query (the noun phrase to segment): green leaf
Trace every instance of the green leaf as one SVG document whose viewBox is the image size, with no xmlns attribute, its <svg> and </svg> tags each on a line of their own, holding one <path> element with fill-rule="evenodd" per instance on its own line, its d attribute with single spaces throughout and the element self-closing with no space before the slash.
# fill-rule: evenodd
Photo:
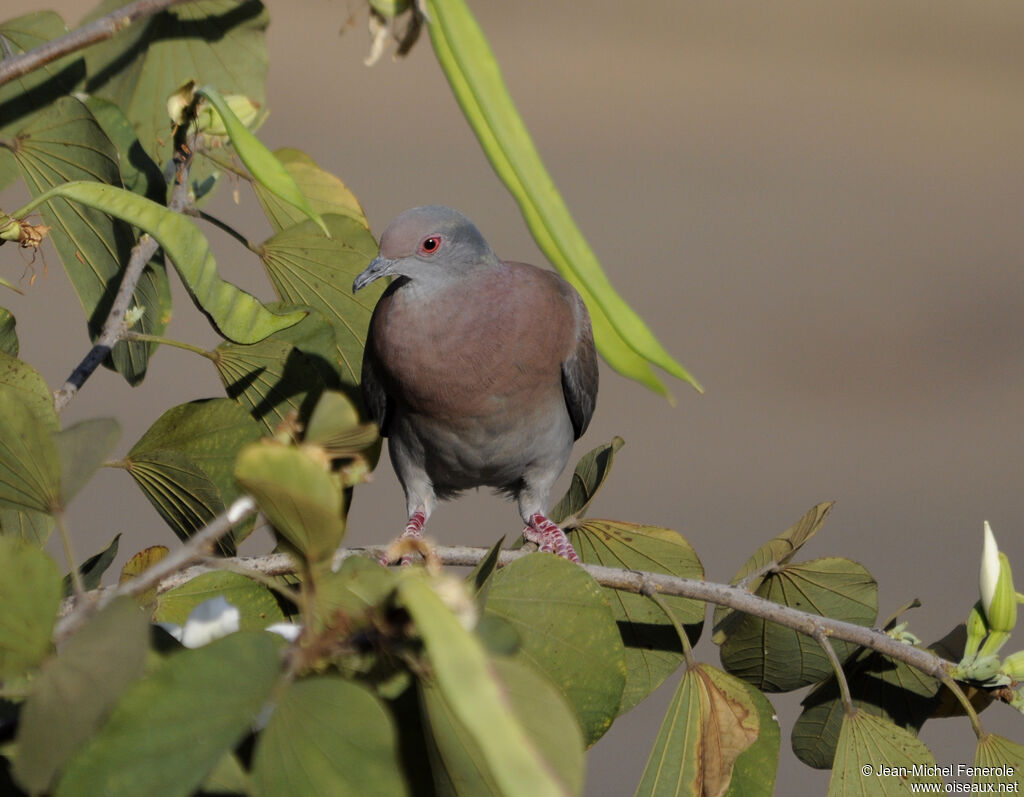
<svg viewBox="0 0 1024 797">
<path fill-rule="evenodd" d="M 756 592 L 767 576 L 772 566 L 787 564 L 806 542 L 810 540 L 821 528 L 833 505 L 833 502 L 824 502 L 813 507 L 794 525 L 760 547 L 731 579 L 730 584 L 735 585 L 741 584 L 748 592 Z M 714 633 L 712 640 L 720 646 L 726 637 L 732 622 L 737 621 L 746 615 L 719 605 L 714 611 Z"/>
<path fill-rule="evenodd" d="M 22 510 L 0 507 L 0 534 L 16 538 L 40 547 L 44 545 L 48 539 L 54 526 L 54 518 L 47 513 L 31 510 Z"/>
<path fill-rule="evenodd" d="M 20 127 L 26 124 L 35 113 L 50 106 L 61 97 L 74 91 L 85 75 L 85 65 L 81 55 L 74 53 L 49 63 L 7 83 L 0 87 L 0 139 L 12 139 Z M 0 23 L 0 33 L 6 44 L 5 52 L 14 55 L 29 51 L 45 43 L 68 33 L 68 28 L 60 16 L 50 10 L 26 15 Z M 0 189 L 12 182 L 18 173 L 13 157 L 8 149 L 0 147 Z"/>
<path fill-rule="evenodd" d="M 182 585 L 160 594 L 157 598 L 153 616 L 154 622 L 166 622 L 183 626 L 192 610 L 200 604 L 214 597 L 222 596 L 233 606 L 239 610 L 240 629 L 244 631 L 261 630 L 272 624 L 285 621 L 284 615 L 273 593 L 265 586 L 239 573 L 214 571 L 201 574 Z"/>
<path fill-rule="evenodd" d="M 619 632 L 602 590 L 584 570 L 553 555 L 537 554 L 521 558 L 494 574 L 485 612 L 508 621 L 518 632 L 521 642 L 518 658 L 546 674 L 563 692 L 576 712 L 588 747 L 602 736 L 618 713 L 626 677 L 625 654 Z"/>
<path fill-rule="evenodd" d="M 941 682 L 904 663 L 892 660 L 873 651 L 862 649 L 843 665 L 854 706 L 864 711 L 884 718 L 903 728 L 916 733 L 931 715 L 937 703 Z M 798 758 L 809 766 L 820 768 L 832 767 L 845 710 L 834 674 L 817 686 L 802 700 L 803 710 L 792 727 L 792 747 Z"/>
<path fill-rule="evenodd" d="M 171 408 L 157 420 L 129 452 L 122 464 L 134 478 L 148 499 L 181 539 L 187 538 L 223 511 L 241 493 L 234 481 L 233 470 L 235 457 L 242 447 L 260 437 L 260 428 L 244 409 L 229 398 L 194 401 Z M 222 539 L 221 551 L 228 552 L 247 535 L 252 526 L 251 520 L 235 528 L 234 541 Z"/>
<path fill-rule="evenodd" d="M 206 0 L 179 5 L 135 22 L 110 39 L 96 44 L 85 50 L 88 73 L 87 90 L 118 105 L 131 121 L 142 145 L 157 164 L 166 164 L 171 158 L 171 127 L 166 108 L 167 98 L 186 82 L 197 77 L 226 94 L 242 94 L 261 105 L 265 104 L 265 86 L 267 67 L 265 32 L 270 17 L 258 0 Z M 123 6 L 123 0 L 106 0 L 83 20 L 83 24 Z M 201 183 L 212 170 L 201 163 L 193 165 L 192 183 Z"/>
<path fill-rule="evenodd" d="M 87 621 L 85 625 L 63 645 L 57 656 L 46 661 L 32 684 L 31 691 L 20 715 L 14 771 L 19 784 L 35 794 L 48 790 L 59 770 L 98 729 L 111 707 L 129 685 L 142 675 L 149 638 L 147 617 L 130 598 L 120 597 Z"/>
<path fill-rule="evenodd" d="M 351 456 L 362 451 L 375 462 L 380 450 L 378 445 L 376 454 L 365 450 L 379 441 L 376 424 L 362 422 L 359 412 L 347 395 L 339 391 L 328 390 L 321 395 L 308 419 L 303 440 L 306 445 L 315 446 L 321 449 L 332 458 Z"/>
<path fill-rule="evenodd" d="M 11 357 L 17 357 L 19 352 L 19 343 L 16 331 L 16 319 L 10 311 L 4 308 L 0 308 L 0 352 Z"/>
<path fill-rule="evenodd" d="M 615 292 L 557 190 L 540 157 L 502 79 L 499 67 L 483 34 L 463 0 L 427 0 L 428 30 L 439 62 L 464 113 L 494 169 L 518 203 L 537 244 L 560 273 L 579 290 L 591 314 L 597 346 L 611 366 L 664 395 L 666 389 L 648 365 L 648 361 L 701 390 L 691 375 L 667 353 L 636 312 Z"/>
<path fill-rule="evenodd" d="M 239 157 L 256 181 L 270 193 L 299 210 L 314 222 L 330 238 L 330 233 L 323 220 L 314 210 L 291 176 L 281 163 L 238 118 L 224 99 L 213 85 L 207 85 L 195 91 L 207 99 L 220 116 L 227 134 Z"/>
<path fill-rule="evenodd" d="M 456 617 L 441 601 L 422 571 L 411 571 L 399 582 L 398 599 L 409 613 L 423 641 L 437 687 L 451 712 L 452 720 L 463 728 L 480 752 L 480 761 L 497 787 L 496 793 L 509 797 L 543 797 L 567 794 L 566 789 L 548 768 L 536 746 L 511 712 L 509 698 L 502 691 L 480 642 L 462 627 Z"/>
<path fill-rule="evenodd" d="M 281 148 L 273 153 L 317 213 L 349 216 L 364 227 L 369 228 L 369 224 L 356 197 L 339 178 L 321 168 L 306 153 L 290 148 Z M 283 202 L 259 182 L 255 182 L 253 188 L 269 222 L 275 231 L 279 232 L 306 219 L 306 214 L 287 202 Z"/>
<path fill-rule="evenodd" d="M 734 677 L 705 664 L 698 664 L 685 672 L 663 722 L 637 791 L 637 796 L 686 795 L 690 794 L 719 795 L 726 793 L 732 779 L 734 766 L 739 756 L 758 740 L 761 716 L 747 686 Z"/>
<path fill-rule="evenodd" d="M 342 384 L 352 388 L 360 383 L 362 357 L 369 321 L 374 307 L 385 286 L 382 280 L 353 295 L 350 288 L 354 278 L 377 255 L 377 244 L 368 230 L 352 218 L 329 214 L 323 217 L 333 237 L 327 239 L 311 220 L 292 226 L 268 239 L 261 247 L 264 266 L 281 300 L 297 305 L 309 306 L 320 312 L 334 328 L 336 349 L 331 365 L 339 371 Z"/>
<path fill-rule="evenodd" d="M 237 401 L 272 434 L 283 420 L 295 411 L 301 419 L 309 417 L 312 406 L 328 384 L 337 383 L 337 373 L 334 369 L 334 331 L 320 313 L 311 310 L 303 320 L 254 344 L 242 345 L 224 341 L 212 352 L 214 365 L 229 397 Z"/>
<path fill-rule="evenodd" d="M 913 766 L 935 767 L 935 760 L 926 746 L 911 733 L 882 718 L 859 710 L 844 716 L 828 793 L 829 797 L 838 797 L 844 795 L 904 795 L 908 793 L 908 785 L 927 783 L 943 785 L 941 776 L 913 775 Z"/>
<path fill-rule="evenodd" d="M 690 579 L 704 579 L 702 563 L 688 542 L 673 530 L 615 521 L 587 520 L 570 532 L 570 538 L 583 562 L 628 570 L 661 573 Z M 611 608 L 625 647 L 626 681 L 619 712 L 625 713 L 658 687 L 684 660 L 678 633 L 663 610 L 648 597 L 609 588 L 601 588 Z M 680 624 L 695 627 L 691 635 L 694 644 L 706 611 L 704 602 L 673 596 L 661 596 Z"/>
<path fill-rule="evenodd" d="M 99 587 L 104 574 L 117 556 L 121 534 L 117 533 L 105 549 L 85 560 L 78 568 L 84 589 L 90 591 Z M 73 594 L 73 583 L 70 572 L 64 576 L 62 584 L 63 597 L 67 598 Z"/>
<path fill-rule="evenodd" d="M 1018 792 L 1024 779 L 1024 746 L 992 733 L 985 733 L 979 738 L 976 750 L 974 763 L 978 770 L 972 776 L 972 784 L 994 784 L 997 791 L 1001 788 L 1009 792 L 1008 784 L 1015 784 Z M 1006 774 L 990 774 L 1001 766 Z M 989 774 L 985 774 L 985 767 L 989 768 Z"/>
<path fill-rule="evenodd" d="M 489 662 L 514 715 L 569 795 L 581 795 L 583 785 L 584 755 L 582 735 L 574 714 L 564 697 L 550 681 L 530 666 L 502 657 L 491 657 Z M 438 793 L 464 796 L 500 794 L 499 790 L 478 746 L 455 716 L 449 703 L 437 685 L 429 681 L 421 685 L 421 701 L 429 728 L 428 749 L 434 762 L 431 768 Z"/>
<path fill-rule="evenodd" d="M 61 198 L 95 209 L 140 228 L 157 240 L 173 263 L 194 302 L 207 315 L 223 336 L 240 343 L 252 343 L 300 321 L 305 315 L 301 312 L 280 316 L 270 312 L 254 297 L 236 286 L 221 279 L 207 241 L 188 219 L 158 204 L 123 189 L 97 182 L 77 181 L 55 186 L 39 196 L 15 213 L 19 218 L 43 203 Z"/>
<path fill-rule="evenodd" d="M 264 632 L 237 632 L 201 648 L 173 653 L 123 694 L 103 728 L 74 756 L 59 782 L 56 794 L 60 797 L 95 794 L 158 797 L 176 797 L 191 794 L 227 751 L 231 750 L 249 730 L 279 678 L 278 640 Z"/>
<path fill-rule="evenodd" d="M 759 716 L 758 740 L 739 755 L 734 764 L 732 777 L 725 797 L 771 797 L 775 792 L 775 784 L 779 761 L 780 741 L 780 730 L 774 707 L 761 691 L 741 681 L 737 681 L 744 686 Z"/>
<path fill-rule="evenodd" d="M 0 388 L 12 389 L 19 397 L 19 401 L 25 404 L 44 428 L 49 431 L 55 432 L 60 429 L 60 423 L 54 407 L 52 395 L 44 379 L 30 364 L 0 352 Z"/>
<path fill-rule="evenodd" d="M 815 640 L 793 630 L 760 618 L 746 615 L 733 624 L 721 648 L 721 661 L 726 670 L 765 691 L 788 691 L 817 682 L 829 676 L 833 670 L 829 660 Z M 877 584 L 862 565 L 841 557 L 827 557 L 795 565 L 787 565 L 767 576 L 755 594 L 766 599 L 803 611 L 866 626 L 873 625 L 877 612 Z M 838 640 L 831 640 L 839 660 L 844 660 L 856 649 L 856 645 Z"/>
<path fill-rule="evenodd" d="M 101 418 L 82 421 L 53 435 L 53 441 L 61 467 L 60 484 L 60 496 L 62 507 L 66 507 L 112 451 L 120 436 L 120 426 L 117 421 L 111 418 Z"/>
<path fill-rule="evenodd" d="M 120 107 L 111 102 L 96 96 L 89 96 L 84 103 L 116 149 L 122 183 L 126 189 L 159 203 L 166 201 L 168 187 L 160 168 L 145 151 L 130 121 Z"/>
<path fill-rule="evenodd" d="M 293 547 L 310 561 L 321 561 L 331 556 L 340 543 L 345 531 L 343 513 L 345 506 L 344 497 L 337 481 L 325 467 L 325 463 L 316 460 L 299 448 L 269 442 L 248 446 L 239 454 L 235 469 L 236 480 L 257 502 L 278 533 Z"/>
<path fill-rule="evenodd" d="M 573 525 L 582 518 L 597 492 L 602 486 L 610 473 L 616 452 L 626 443 L 621 437 L 615 436 L 611 442 L 592 449 L 577 462 L 569 489 L 563 497 L 549 513 L 549 517 L 560 526 Z"/>
<path fill-rule="evenodd" d="M 38 664 L 51 649 L 51 635 L 61 597 L 61 577 L 53 560 L 39 549 L 3 535 L 0 539 L 0 614 L 0 679 L 4 680 L 18 676 Z"/>
<path fill-rule="evenodd" d="M 121 181 L 117 151 L 86 105 L 72 97 L 65 97 L 32 119 L 31 123 L 18 132 L 15 156 L 22 174 L 35 198 L 74 181 L 119 192 Z M 93 340 L 99 335 L 108 314 L 135 239 L 130 226 L 117 218 L 112 218 L 100 207 L 72 203 L 57 199 L 41 207 L 42 218 L 52 228 L 49 234 L 87 315 L 89 334 Z M 141 329 L 158 334 L 165 328 L 170 299 L 163 266 L 150 265 L 133 297 L 133 307 L 145 307 Z M 115 346 L 111 354 L 113 363 L 131 385 L 141 382 L 146 372 L 150 344 L 122 341 Z"/>
<path fill-rule="evenodd" d="M 49 513 L 59 507 L 60 463 L 50 430 L 40 418 L 39 406 L 29 403 L 31 399 L 22 390 L 0 383 L 0 503 L 10 509 L 27 510 Z"/>
<path fill-rule="evenodd" d="M 390 717 L 376 697 L 364 687 L 337 677 L 323 676 L 304 679 L 291 684 L 277 701 L 269 722 L 259 738 L 254 756 L 253 781 L 255 795 L 336 795 L 340 797 L 399 797 L 408 793 L 399 763 L 396 732 Z"/>
</svg>

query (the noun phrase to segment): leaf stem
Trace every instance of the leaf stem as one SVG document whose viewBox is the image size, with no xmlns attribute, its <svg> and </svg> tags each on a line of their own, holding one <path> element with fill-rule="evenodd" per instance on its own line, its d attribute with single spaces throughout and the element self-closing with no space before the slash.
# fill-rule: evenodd
<svg viewBox="0 0 1024 797">
<path fill-rule="evenodd" d="M 954 678 L 947 673 L 941 680 L 944 685 L 950 690 L 961 704 L 970 721 L 977 738 L 981 739 L 984 733 L 978 715 L 969 699 Z"/>
<path fill-rule="evenodd" d="M 832 666 L 839 688 L 844 710 L 847 715 L 852 715 L 855 711 L 850 690 L 843 667 L 832 645 L 827 631 L 820 626 L 812 635 L 824 651 Z"/>
<path fill-rule="evenodd" d="M 260 255 L 263 253 L 261 247 L 255 244 L 238 231 L 220 219 L 195 208 L 189 208 L 183 212 L 187 215 L 206 221 L 237 240 L 240 243 L 255 254 Z"/>
<path fill-rule="evenodd" d="M 696 661 L 693 656 L 692 647 L 689 639 L 682 625 L 676 617 L 666 602 L 652 584 L 642 593 L 653 601 L 662 611 L 666 615 L 673 626 L 681 643 L 687 668 L 695 667 Z"/>
<path fill-rule="evenodd" d="M 188 351 L 204 357 L 211 360 L 216 361 L 217 357 L 216 353 L 206 350 L 201 347 L 181 341 L 151 334 L 129 331 L 124 336 L 125 340 L 144 342 L 151 342 Z"/>
<path fill-rule="evenodd" d="M 54 520 L 57 526 L 68 565 L 76 599 L 76 602 L 84 596 L 86 592 L 81 574 L 78 567 L 78 561 L 74 551 L 73 546 L 67 526 L 63 510 L 61 509 L 53 513 Z"/>
</svg>

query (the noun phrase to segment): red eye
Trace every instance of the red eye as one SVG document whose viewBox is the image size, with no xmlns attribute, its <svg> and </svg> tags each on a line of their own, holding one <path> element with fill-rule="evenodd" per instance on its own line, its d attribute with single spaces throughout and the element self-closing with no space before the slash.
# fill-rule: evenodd
<svg viewBox="0 0 1024 797">
<path fill-rule="evenodd" d="M 424 255 L 433 255 L 440 247 L 443 239 L 435 234 L 424 239 L 419 246 L 419 254 Z"/>
</svg>

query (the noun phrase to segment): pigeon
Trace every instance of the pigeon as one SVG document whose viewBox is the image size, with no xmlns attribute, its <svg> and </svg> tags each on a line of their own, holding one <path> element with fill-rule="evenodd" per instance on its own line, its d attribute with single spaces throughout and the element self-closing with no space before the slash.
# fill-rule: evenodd
<svg viewBox="0 0 1024 797">
<path fill-rule="evenodd" d="M 598 387 L 598 365 L 589 315 L 579 293 L 556 273 L 523 263 L 500 261 L 474 224 L 456 209 L 427 205 L 402 212 L 382 233 L 379 255 L 354 280 L 353 293 L 382 277 L 394 278 L 377 303 L 370 322 L 362 365 L 361 390 L 368 412 L 388 441 L 389 456 L 405 493 L 409 520 L 399 541 L 418 541 L 437 502 L 469 489 L 486 485 L 516 500 L 525 527 L 523 535 L 540 549 L 578 563 L 579 557 L 561 528 L 546 516 L 551 489 L 569 460 L 574 441 L 584 434 L 594 412 Z"/>
</svg>

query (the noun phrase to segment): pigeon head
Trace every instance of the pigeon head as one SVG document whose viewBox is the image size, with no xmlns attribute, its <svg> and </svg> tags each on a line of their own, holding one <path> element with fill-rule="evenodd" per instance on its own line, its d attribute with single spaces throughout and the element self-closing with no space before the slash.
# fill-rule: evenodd
<svg viewBox="0 0 1024 797">
<path fill-rule="evenodd" d="M 440 284 L 448 283 L 481 266 L 492 266 L 498 263 L 497 258 L 475 225 L 459 211 L 443 206 L 425 206 L 411 209 L 398 216 L 385 230 L 381 238 L 379 255 L 353 281 L 353 292 L 384 276 L 403 276 L 413 281 Z"/>
</svg>

